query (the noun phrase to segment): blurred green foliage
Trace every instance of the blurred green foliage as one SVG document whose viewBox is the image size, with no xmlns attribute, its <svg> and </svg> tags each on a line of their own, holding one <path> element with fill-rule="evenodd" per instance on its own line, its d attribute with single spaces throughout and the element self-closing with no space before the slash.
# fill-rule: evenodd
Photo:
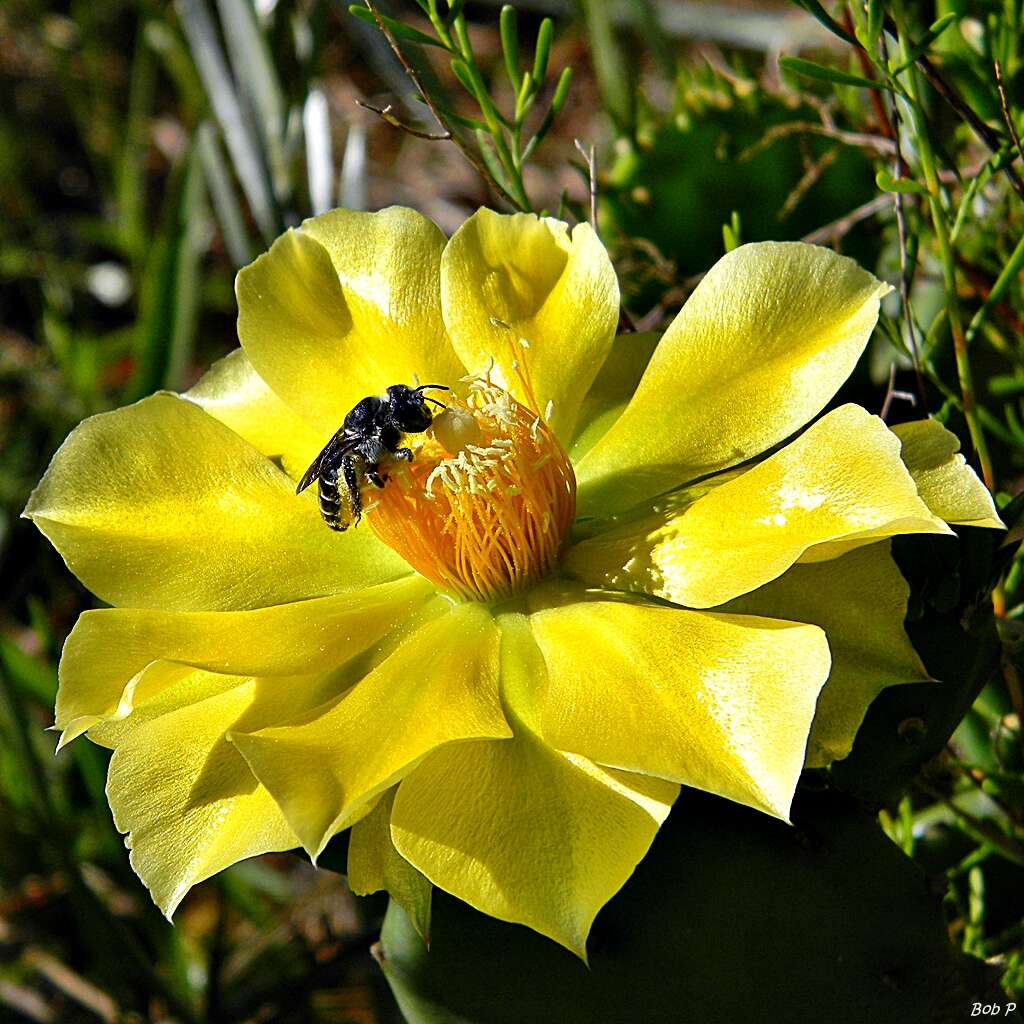
<svg viewBox="0 0 1024 1024">
<path fill-rule="evenodd" d="M 937 414 L 993 480 L 1008 525 L 1018 528 L 1024 484 L 1024 152 L 1024 5 L 1018 0 L 863 3 L 557 3 L 522 0 L 516 17 L 492 4 L 393 0 L 358 18 L 326 0 L 8 1 L 0 7 L 0 879 L 0 1014 L 26 1020 L 389 1021 L 394 1013 L 369 954 L 383 907 L 351 901 L 339 880 L 286 855 L 238 866 L 192 894 L 170 929 L 132 874 L 103 797 L 106 752 L 81 740 L 55 757 L 49 732 L 60 642 L 90 600 L 19 512 L 57 445 L 80 418 L 165 387 L 182 388 L 234 344 L 232 275 L 286 227 L 332 205 L 413 203 L 450 229 L 480 202 L 596 219 L 624 285 L 624 324 L 659 330 L 725 248 L 764 238 L 804 238 L 845 250 L 896 284 L 868 358 L 836 400 L 855 399 L 894 420 Z M 839 938 L 855 963 L 912 917 L 925 950 L 963 970 L 953 1000 L 974 992 L 1024 994 L 1024 570 L 1010 540 L 964 529 L 959 546 L 914 539 L 896 551 L 913 591 L 907 628 L 939 683 L 889 690 L 876 701 L 849 760 L 804 780 L 802 814 L 834 849 L 806 879 L 808 893 L 858 860 L 896 879 Z M 439 900 L 437 960 L 426 962 L 392 911 L 385 943 L 402 962 L 406 1001 L 427 994 L 461 1013 L 473 988 L 438 994 L 437 970 L 450 986 L 490 955 L 558 958 L 560 952 L 532 936 L 522 948 L 495 922 L 460 924 L 485 936 L 475 961 L 441 927 L 468 912 Z M 738 870 L 763 861 L 766 896 L 791 834 L 703 799 L 697 816 L 750 842 Z M 663 841 L 707 865 L 724 855 L 679 821 Z M 637 878 L 598 923 L 598 937 L 623 915 Z M 709 921 L 699 940 L 726 953 L 730 932 Z M 714 907 L 729 923 L 727 871 Z M 951 953 L 951 948 L 989 962 L 989 973 Z M 893 856 L 898 846 L 922 871 Z M 923 899 L 925 872 L 936 896 Z"/>
</svg>

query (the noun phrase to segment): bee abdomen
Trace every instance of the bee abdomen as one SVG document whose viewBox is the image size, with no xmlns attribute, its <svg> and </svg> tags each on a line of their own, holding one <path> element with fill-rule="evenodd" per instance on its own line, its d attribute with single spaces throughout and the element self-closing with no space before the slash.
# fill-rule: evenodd
<svg viewBox="0 0 1024 1024">
<path fill-rule="evenodd" d="M 334 530 L 343 531 L 347 529 L 349 524 L 342 508 L 342 501 L 337 484 L 337 475 L 335 471 L 321 476 L 318 483 L 318 494 L 320 514 L 327 525 Z"/>
</svg>

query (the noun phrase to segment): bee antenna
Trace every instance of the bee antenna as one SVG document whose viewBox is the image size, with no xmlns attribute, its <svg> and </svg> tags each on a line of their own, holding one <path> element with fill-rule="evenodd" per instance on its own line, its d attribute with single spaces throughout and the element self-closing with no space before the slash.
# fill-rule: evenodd
<svg viewBox="0 0 1024 1024">
<path fill-rule="evenodd" d="M 423 401 L 431 403 L 443 409 L 448 408 L 445 404 L 439 401 L 428 396 L 421 396 Z"/>
<path fill-rule="evenodd" d="M 447 391 L 451 389 L 447 386 L 438 384 L 425 384 L 419 386 L 414 389 L 417 392 L 421 393 L 426 390 L 432 389 L 443 390 Z"/>
</svg>

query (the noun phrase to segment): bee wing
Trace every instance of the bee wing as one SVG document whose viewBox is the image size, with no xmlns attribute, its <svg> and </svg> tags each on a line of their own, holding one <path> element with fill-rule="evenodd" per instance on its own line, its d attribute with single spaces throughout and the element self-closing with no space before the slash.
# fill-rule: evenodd
<svg viewBox="0 0 1024 1024">
<path fill-rule="evenodd" d="M 333 436 L 317 456 L 301 478 L 296 488 L 296 494 L 300 494 L 320 476 L 322 465 L 328 458 L 345 453 L 354 449 L 358 442 L 358 438 L 348 435 L 341 429 Z"/>
</svg>

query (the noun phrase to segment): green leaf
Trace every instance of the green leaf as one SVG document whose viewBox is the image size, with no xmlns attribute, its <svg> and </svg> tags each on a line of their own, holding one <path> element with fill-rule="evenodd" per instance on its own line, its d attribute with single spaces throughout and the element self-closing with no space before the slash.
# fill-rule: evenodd
<svg viewBox="0 0 1024 1024">
<path fill-rule="evenodd" d="M 886 12 L 886 5 L 880 0 L 869 0 L 867 14 L 867 31 L 871 44 L 872 51 L 875 44 L 881 33 Z"/>
<path fill-rule="evenodd" d="M 1024 237 L 1021 237 L 993 285 L 989 294 L 973 317 L 967 331 L 967 342 L 971 342 L 977 334 L 985 320 L 991 312 L 1003 298 L 1005 293 L 1019 277 L 1024 267 Z"/>
<path fill-rule="evenodd" d="M 480 98 L 477 89 L 477 83 L 472 73 L 468 64 L 462 58 L 454 58 L 451 63 L 451 67 L 453 72 L 465 90 L 479 102 Z"/>
<path fill-rule="evenodd" d="M 567 99 L 572 78 L 573 71 L 571 67 L 565 67 L 560 74 L 553 97 L 550 109 L 556 117 L 560 113 Z"/>
<path fill-rule="evenodd" d="M 522 152 L 522 162 L 525 163 L 529 159 L 548 133 L 562 109 L 569 94 L 569 87 L 572 82 L 572 68 L 563 68 L 561 73 L 558 77 L 558 83 L 555 87 L 555 92 L 548 110 L 535 135 L 531 138 Z"/>
<path fill-rule="evenodd" d="M 522 160 L 525 164 L 549 130 L 555 119 L 561 111 L 567 99 L 572 77 L 572 67 L 565 67 L 559 77 L 551 104 L 535 134 L 523 150 Z"/>
<path fill-rule="evenodd" d="M 439 40 L 427 34 L 392 17 L 383 14 L 378 11 L 379 20 L 398 38 L 423 45 L 433 46 L 448 51 L 448 47 Z M 373 12 L 368 8 L 359 4 L 351 4 L 348 9 L 349 13 L 375 28 L 380 28 Z"/>
<path fill-rule="evenodd" d="M 161 21 L 151 20 L 146 23 L 143 30 L 146 43 L 159 58 L 186 110 L 193 113 L 203 111 L 207 105 L 203 86 L 182 34 Z"/>
<path fill-rule="evenodd" d="M 213 124 L 209 120 L 201 122 L 196 131 L 196 144 L 205 179 L 227 252 L 236 270 L 246 266 L 253 258 L 252 246 L 242 211 L 227 171 L 226 161 Z"/>
<path fill-rule="evenodd" d="M 894 178 L 885 170 L 880 170 L 876 175 L 876 183 L 882 191 L 891 193 L 914 194 L 927 195 L 927 190 L 917 182 L 906 177 Z"/>
<path fill-rule="evenodd" d="M 445 120 L 461 125 L 474 131 L 488 131 L 487 124 L 479 120 L 458 113 L 440 105 L 435 101 L 433 105 L 436 110 L 443 116 Z M 416 96 L 415 99 L 426 107 L 427 103 L 421 96 Z"/>
<path fill-rule="evenodd" d="M 282 146 L 286 113 L 286 105 L 280 82 L 265 38 L 258 21 L 252 0 L 216 0 L 232 69 L 260 124 L 260 133 L 267 146 L 269 161 L 275 175 L 284 178 L 287 174 Z"/>
<path fill-rule="evenodd" d="M 782 69 L 809 78 L 839 84 L 865 88 L 892 90 L 887 83 L 870 79 L 842 71 L 799 58 L 789 57 L 779 57 L 779 64 Z"/>
<path fill-rule="evenodd" d="M 132 60 L 128 112 L 123 132 L 124 140 L 117 171 L 117 203 L 119 232 L 126 251 L 138 262 L 146 249 L 145 209 L 146 183 L 146 170 L 156 71 L 153 48 L 147 40 L 145 27 L 140 26 Z"/>
<path fill-rule="evenodd" d="M 637 103 L 636 74 L 636 56 L 626 56 L 616 33 L 613 6 L 609 0 L 584 0 L 584 10 L 593 63 L 604 108 L 613 121 L 619 133 L 629 138 L 635 137 Z"/>
<path fill-rule="evenodd" d="M 795 0 L 796 3 L 832 33 L 852 45 L 856 45 L 856 40 L 837 22 L 831 17 L 818 0 Z"/>
<path fill-rule="evenodd" d="M 873 49 L 872 38 L 869 33 L 866 25 L 862 24 L 856 24 L 854 31 L 856 39 L 865 52 L 871 53 Z"/>
<path fill-rule="evenodd" d="M 493 138 L 488 130 L 476 130 L 475 136 L 481 156 L 487 168 L 496 182 L 507 192 L 511 192 L 512 188 L 504 169 L 493 148 Z"/>
<path fill-rule="evenodd" d="M 522 76 L 519 67 L 518 27 L 516 9 L 507 4 L 502 7 L 500 14 L 500 35 L 507 74 L 514 90 L 519 90 Z"/>
<path fill-rule="evenodd" d="M 515 104 L 515 110 L 514 121 L 516 125 L 520 125 L 533 104 L 537 94 L 536 84 L 531 73 L 526 71 L 522 76 Z"/>
<path fill-rule="evenodd" d="M 532 73 L 534 80 L 539 88 L 546 79 L 554 27 L 551 18 L 544 18 L 539 29 L 535 48 L 534 65 Z"/>
<path fill-rule="evenodd" d="M 729 222 L 722 225 L 723 240 L 725 252 L 730 252 L 734 249 L 738 248 L 742 243 L 741 238 L 741 228 L 739 211 L 733 210 Z"/>
<path fill-rule="evenodd" d="M 952 24 L 957 20 L 958 14 L 954 12 L 950 12 L 935 21 L 930 27 L 922 39 L 911 45 L 908 57 L 892 70 L 892 75 L 897 75 L 905 71 L 915 63 L 928 49 L 935 40 Z"/>
<path fill-rule="evenodd" d="M 990 377 L 988 381 L 988 388 L 993 395 L 1002 397 L 1024 393 L 1024 374 L 1019 367 L 1011 374 L 1001 374 Z"/>
<path fill-rule="evenodd" d="M 269 242 L 284 230 L 284 224 L 276 202 L 269 174 L 269 161 L 250 119 L 245 114 L 218 38 L 216 29 L 204 4 L 197 0 L 177 0 L 175 6 L 211 107 L 222 130 L 228 151 L 254 217 L 265 239 Z"/>
<path fill-rule="evenodd" d="M 135 372 L 127 394 L 134 400 L 162 387 L 178 389 L 184 386 L 195 337 L 199 302 L 199 263 L 205 248 L 207 217 L 203 179 L 197 147 L 193 145 L 184 155 L 174 169 L 166 197 L 159 231 L 153 242 L 141 289 Z"/>
</svg>

